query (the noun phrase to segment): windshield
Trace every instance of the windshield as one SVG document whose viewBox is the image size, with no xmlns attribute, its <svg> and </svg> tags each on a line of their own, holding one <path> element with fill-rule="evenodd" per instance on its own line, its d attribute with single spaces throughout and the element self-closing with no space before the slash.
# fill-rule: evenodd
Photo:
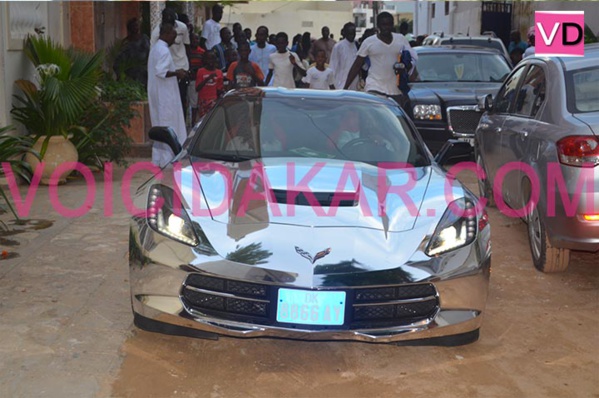
<svg viewBox="0 0 599 398">
<path fill-rule="evenodd" d="M 497 54 L 463 53 L 452 53 L 448 52 L 440 53 L 430 53 L 420 52 L 418 56 L 417 70 L 418 74 L 414 82 L 502 82 L 509 73 L 511 69 L 507 62 L 502 56 Z"/>
<path fill-rule="evenodd" d="M 190 155 L 205 158 L 235 162 L 258 158 L 308 158 L 349 160 L 375 164 L 379 162 L 400 162 L 420 166 L 429 165 L 429 160 L 415 134 L 397 107 L 380 104 L 339 99 L 279 98 L 232 97 L 223 99 L 212 112 L 192 150 Z"/>
<path fill-rule="evenodd" d="M 599 111 L 599 92 L 597 88 L 599 85 L 599 66 L 574 71 L 568 73 L 567 83 L 568 87 L 568 107 L 570 112 L 575 113 L 595 112 Z"/>
</svg>

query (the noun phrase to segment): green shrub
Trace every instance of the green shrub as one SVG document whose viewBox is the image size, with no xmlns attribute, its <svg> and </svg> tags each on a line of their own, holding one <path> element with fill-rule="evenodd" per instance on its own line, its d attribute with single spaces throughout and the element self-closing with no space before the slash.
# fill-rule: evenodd
<svg viewBox="0 0 599 398">
<path fill-rule="evenodd" d="M 6 163 L 10 164 L 13 174 L 28 182 L 31 180 L 32 172 L 30 165 L 22 159 L 26 153 L 32 153 L 39 158 L 39 154 L 32 149 L 34 141 L 32 137 L 26 136 L 13 135 L 7 134 L 13 129 L 12 125 L 0 128 L 0 163 Z M 18 221 L 19 218 L 2 187 L 0 187 L 0 194 L 4 199 L 8 207 Z M 0 166 L 0 175 L 4 175 L 4 168 Z"/>
<path fill-rule="evenodd" d="M 34 135 L 36 140 L 42 136 L 47 136 L 40 152 L 42 158 L 46 150 L 50 136 L 62 135 L 66 138 L 71 135 L 83 130 L 79 128 L 78 122 L 82 116 L 98 97 L 97 86 L 102 73 L 101 67 L 104 57 L 103 52 L 92 54 L 85 53 L 74 49 L 66 49 L 51 39 L 41 36 L 29 36 L 25 43 L 24 52 L 36 69 L 37 73 L 37 83 L 30 80 L 20 79 L 14 82 L 21 91 L 23 95 L 14 95 L 16 104 L 11 111 L 15 120 L 23 124 L 30 134 Z"/>
<path fill-rule="evenodd" d="M 133 141 L 125 132 L 125 128 L 130 126 L 130 122 L 138 113 L 131 108 L 129 102 L 118 102 L 106 103 L 98 101 L 86 113 L 82 118 L 81 124 L 86 130 L 87 134 L 76 135 L 72 140 L 79 152 L 79 161 L 87 165 L 103 169 L 105 162 L 112 162 L 123 166 L 127 165 L 126 158 L 131 148 Z"/>
<path fill-rule="evenodd" d="M 128 102 L 139 101 L 147 101 L 147 95 L 145 87 L 139 82 L 132 80 L 121 80 L 117 81 L 112 79 L 105 75 L 100 85 L 101 95 L 102 100 L 106 102 L 117 102 L 124 101 Z"/>
</svg>

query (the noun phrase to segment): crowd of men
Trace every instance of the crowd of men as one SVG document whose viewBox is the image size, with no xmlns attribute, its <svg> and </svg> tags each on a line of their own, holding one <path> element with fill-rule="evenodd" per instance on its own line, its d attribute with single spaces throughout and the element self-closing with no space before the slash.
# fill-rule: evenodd
<svg viewBox="0 0 599 398">
<path fill-rule="evenodd" d="M 212 109 L 220 95 L 231 89 L 260 86 L 294 88 L 362 90 L 392 97 L 409 112 L 408 95 L 402 88 L 407 86 L 408 74 L 418 60 L 404 34 L 394 32 L 394 17 L 385 11 L 377 16 L 378 30 L 371 29 L 356 42 L 356 26 L 351 22 L 346 23 L 341 32 L 341 41 L 335 41 L 326 26 L 321 29 L 322 37 L 312 40 L 309 33 L 295 36 L 291 44 L 285 32 L 271 33 L 266 26 L 257 27 L 253 41 L 250 28 L 243 29 L 238 22 L 230 29 L 220 25 L 224 9 L 217 3 L 212 8 L 212 16 L 204 25 L 200 36 L 196 35 L 186 16 L 178 16 L 170 7 L 163 10 L 161 23 L 152 33 L 148 65 L 148 95 L 152 125 L 172 126 L 181 144 L 186 138 L 186 116 L 192 124 Z M 155 143 L 152 161 L 161 167 L 172 159 L 172 153 L 165 144 Z M 189 117 L 184 110 L 192 109 Z"/>
</svg>

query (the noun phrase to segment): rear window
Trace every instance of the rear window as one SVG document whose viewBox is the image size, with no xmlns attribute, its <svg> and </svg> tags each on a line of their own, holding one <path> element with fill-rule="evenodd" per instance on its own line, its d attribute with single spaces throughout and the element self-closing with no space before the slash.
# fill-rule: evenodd
<svg viewBox="0 0 599 398">
<path fill-rule="evenodd" d="M 599 111 L 599 90 L 596 89 L 599 87 L 599 66 L 589 68 L 581 69 L 566 73 L 567 91 L 567 100 L 568 110 L 572 113 L 578 113 L 595 112 Z"/>
<path fill-rule="evenodd" d="M 496 40 L 480 39 L 456 38 L 451 39 L 443 40 L 442 44 L 463 45 L 470 45 L 482 47 L 491 48 L 498 50 L 503 54 L 505 50 L 501 42 Z"/>
</svg>

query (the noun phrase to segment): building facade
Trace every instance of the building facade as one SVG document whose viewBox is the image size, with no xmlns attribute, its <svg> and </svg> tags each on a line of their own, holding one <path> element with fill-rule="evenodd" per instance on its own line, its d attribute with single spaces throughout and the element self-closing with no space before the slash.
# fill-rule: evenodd
<svg viewBox="0 0 599 398">
<path fill-rule="evenodd" d="M 599 6 L 596 2 L 588 1 L 547 2 L 543 1 L 416 1 L 414 35 L 439 33 L 450 34 L 479 35 L 485 32 L 492 31 L 507 44 L 510 30 L 519 30 L 524 39 L 529 28 L 534 25 L 534 11 L 584 11 L 586 23 L 594 33 L 599 32 Z"/>
</svg>

